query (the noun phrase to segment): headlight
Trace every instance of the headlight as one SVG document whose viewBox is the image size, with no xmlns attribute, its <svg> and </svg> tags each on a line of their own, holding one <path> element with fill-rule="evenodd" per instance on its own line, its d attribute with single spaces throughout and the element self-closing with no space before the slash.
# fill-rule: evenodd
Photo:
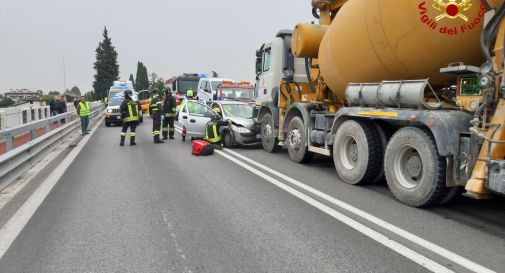
<svg viewBox="0 0 505 273">
<path fill-rule="evenodd" d="M 107 109 L 107 113 L 110 113 L 108 114 L 112 113 L 112 109 Z"/>
<path fill-rule="evenodd" d="M 244 127 L 240 127 L 238 126 L 232 125 L 232 130 L 237 131 L 235 132 L 246 134 L 250 133 L 252 132 L 248 129 Z"/>
</svg>

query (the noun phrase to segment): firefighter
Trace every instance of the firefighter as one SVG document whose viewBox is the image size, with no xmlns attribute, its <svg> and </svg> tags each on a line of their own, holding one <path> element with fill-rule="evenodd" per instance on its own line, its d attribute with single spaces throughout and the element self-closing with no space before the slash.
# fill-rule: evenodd
<svg viewBox="0 0 505 273">
<path fill-rule="evenodd" d="M 121 134 L 120 146 L 124 146 L 124 144 L 128 128 L 130 128 L 130 146 L 136 145 L 135 141 L 136 133 L 136 128 L 139 122 L 139 112 L 140 110 L 138 102 L 134 102 L 132 99 L 132 90 L 128 90 L 123 93 L 125 98 L 120 106 L 120 111 L 123 123 Z"/>
<path fill-rule="evenodd" d="M 153 89 L 153 98 L 150 105 L 150 112 L 153 122 L 153 129 L 152 131 L 153 135 L 154 143 L 158 144 L 159 143 L 165 143 L 160 139 L 161 119 L 161 113 L 162 109 L 161 104 L 161 100 L 159 96 L 159 92 L 157 89 Z"/>
<path fill-rule="evenodd" d="M 170 139 L 174 139 L 175 127 L 174 123 L 176 112 L 176 101 L 172 93 L 171 89 L 168 87 L 164 89 L 165 97 L 163 107 L 163 113 L 164 117 L 162 130 L 163 136 L 163 140 Z"/>
<path fill-rule="evenodd" d="M 223 145 L 222 140 L 220 134 L 220 127 L 223 126 L 228 126 L 230 123 L 230 121 L 223 121 L 221 117 L 218 115 L 213 115 L 210 120 L 206 125 L 205 136 L 205 140 L 210 143 L 214 145 L 216 149 L 221 149 Z"/>
</svg>

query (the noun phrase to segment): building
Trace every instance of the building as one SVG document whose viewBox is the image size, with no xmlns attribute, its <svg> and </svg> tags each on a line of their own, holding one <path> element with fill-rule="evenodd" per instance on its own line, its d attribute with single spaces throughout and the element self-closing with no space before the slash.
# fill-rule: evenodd
<svg viewBox="0 0 505 273">
<path fill-rule="evenodd" d="M 41 95 L 37 92 L 31 91 L 27 89 L 10 89 L 10 91 L 3 94 L 7 98 L 9 98 L 16 102 L 23 100 L 27 98 L 31 98 L 33 99 L 35 97 L 39 98 L 40 96 Z"/>
</svg>

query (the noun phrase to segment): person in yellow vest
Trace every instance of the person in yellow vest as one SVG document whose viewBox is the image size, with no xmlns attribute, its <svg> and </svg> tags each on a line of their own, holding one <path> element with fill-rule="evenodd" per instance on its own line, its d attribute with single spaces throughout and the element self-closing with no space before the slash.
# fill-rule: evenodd
<svg viewBox="0 0 505 273">
<path fill-rule="evenodd" d="M 89 134 L 89 130 L 88 130 L 90 111 L 89 102 L 86 101 L 84 96 L 80 96 L 80 101 L 77 108 L 77 113 L 79 114 L 81 121 L 81 123 L 82 135 Z"/>
<path fill-rule="evenodd" d="M 125 98 L 120 106 L 120 111 L 123 123 L 121 134 L 120 146 L 124 146 L 124 144 L 128 128 L 130 128 L 130 146 L 136 145 L 135 141 L 136 133 L 136 128 L 138 125 L 140 119 L 139 116 L 141 109 L 139 106 L 139 103 L 132 100 L 132 90 L 128 90 L 123 93 Z"/>
<path fill-rule="evenodd" d="M 206 124 L 205 137 L 205 141 L 206 141 L 213 145 L 217 149 L 221 149 L 223 146 L 221 136 L 221 132 L 220 131 L 221 127 L 230 125 L 232 121 L 224 121 L 218 114 L 212 116 L 210 121 Z"/>
</svg>

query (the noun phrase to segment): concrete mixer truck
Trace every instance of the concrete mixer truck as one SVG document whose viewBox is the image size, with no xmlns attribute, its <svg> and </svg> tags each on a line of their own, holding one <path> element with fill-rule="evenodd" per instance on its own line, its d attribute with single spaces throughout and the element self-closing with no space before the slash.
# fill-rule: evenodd
<svg viewBox="0 0 505 273">
<path fill-rule="evenodd" d="M 319 23 L 300 23 L 292 30 L 283 30 L 270 42 L 263 44 L 256 54 L 256 67 L 258 95 L 257 120 L 260 124 L 263 149 L 271 153 L 285 146 L 294 162 L 307 162 L 315 153 L 333 158 L 336 170 L 341 180 L 351 184 L 377 183 L 385 178 L 390 190 L 399 201 L 410 206 L 419 207 L 445 203 L 459 193 L 478 200 L 497 194 L 505 194 L 505 81 L 503 77 L 505 30 L 505 8 L 503 0 L 408 0 L 312 0 L 312 12 Z"/>
</svg>

